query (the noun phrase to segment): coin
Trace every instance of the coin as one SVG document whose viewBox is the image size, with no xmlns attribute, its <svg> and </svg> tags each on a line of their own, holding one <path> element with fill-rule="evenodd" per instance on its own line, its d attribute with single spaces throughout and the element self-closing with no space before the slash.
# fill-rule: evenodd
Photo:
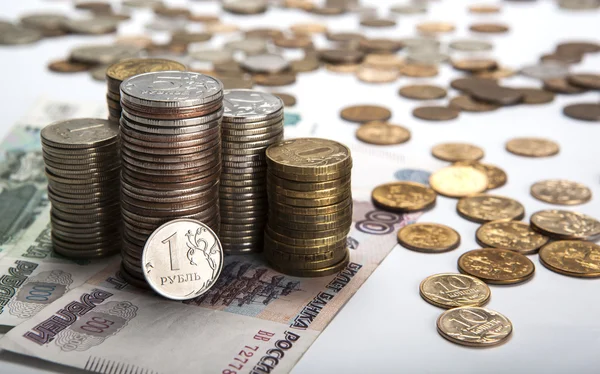
<svg viewBox="0 0 600 374">
<path fill-rule="evenodd" d="M 361 64 L 355 73 L 359 80 L 368 83 L 386 83 L 393 82 L 398 79 L 400 75 L 399 71 L 393 68 L 391 69 L 383 69 L 379 67 L 372 66 L 368 64 Z"/>
<path fill-rule="evenodd" d="M 366 143 L 378 145 L 393 145 L 405 143 L 409 140 L 411 135 L 409 130 L 401 126 L 379 121 L 372 121 L 364 124 L 359 127 L 356 132 L 356 137 L 360 140 Z"/>
<path fill-rule="evenodd" d="M 428 21 L 417 24 L 416 28 L 418 32 L 426 34 L 446 33 L 451 32 L 455 30 L 455 24 L 448 22 Z"/>
<path fill-rule="evenodd" d="M 458 267 L 461 272 L 476 277 L 489 284 L 514 284 L 524 282 L 530 279 L 534 275 L 535 269 L 534 263 L 522 254 L 505 249 L 491 248 L 487 248 L 469 251 L 460 256 L 458 260 Z"/>
<path fill-rule="evenodd" d="M 117 61 L 135 57 L 136 57 L 142 49 L 128 45 L 90 45 L 88 46 L 83 46 L 77 47 L 72 50 L 71 49 L 70 60 L 82 63 L 93 64 L 111 64 Z"/>
<path fill-rule="evenodd" d="M 142 257 L 142 265 L 145 279 L 155 292 L 164 297 L 175 300 L 185 300 L 200 296 L 209 290 L 216 282 L 223 267 L 223 250 L 216 234 L 202 222 L 190 219 L 177 219 L 166 223 L 156 229 L 148 239 L 144 247 Z M 169 279 L 178 279 L 170 282 Z"/>
<path fill-rule="evenodd" d="M 518 221 L 493 221 L 484 224 L 477 229 L 476 236 L 476 242 L 484 247 L 499 248 L 506 249 L 525 254 L 531 254 L 535 253 L 544 245 L 548 242 L 549 238 L 538 233 L 531 229 L 530 225 L 526 223 Z"/>
<path fill-rule="evenodd" d="M 257 74 L 253 76 L 254 83 L 259 85 L 266 86 L 283 86 L 290 85 L 296 82 L 296 75 L 288 73 L 278 73 L 276 74 Z"/>
<path fill-rule="evenodd" d="M 438 86 L 430 85 L 409 85 L 400 88 L 399 93 L 401 96 L 412 99 L 421 100 L 431 100 L 440 99 L 446 96 L 447 92 L 445 89 Z"/>
<path fill-rule="evenodd" d="M 420 283 L 419 289 L 421 297 L 430 304 L 447 309 L 466 306 L 483 306 L 489 301 L 491 294 L 489 287 L 482 281 L 474 277 L 468 275 L 455 273 L 444 273 L 432 275 L 426 278 Z"/>
<path fill-rule="evenodd" d="M 465 143 L 443 143 L 437 145 L 432 148 L 432 155 L 440 160 L 453 162 L 460 161 L 476 161 L 484 157 L 484 151 L 479 147 Z"/>
<path fill-rule="evenodd" d="M 497 61 L 490 59 L 480 59 L 469 58 L 467 59 L 453 60 L 452 65 L 455 69 L 463 71 L 471 72 L 475 72 L 495 69 L 497 66 Z"/>
<path fill-rule="evenodd" d="M 507 25 L 494 23 L 475 23 L 470 26 L 469 29 L 470 30 L 474 32 L 483 33 L 504 33 L 509 31 L 509 27 Z"/>
<path fill-rule="evenodd" d="M 324 24 L 318 23 L 298 23 L 290 26 L 290 30 L 294 33 L 299 34 L 318 34 L 327 32 L 327 28 Z"/>
<path fill-rule="evenodd" d="M 520 73 L 526 76 L 537 79 L 544 80 L 560 78 L 564 78 L 569 74 L 569 70 L 568 66 L 563 63 L 558 62 L 554 61 L 548 61 L 533 65 L 527 66 L 521 69 Z"/>
<path fill-rule="evenodd" d="M 498 13 L 502 10 L 499 6 L 486 4 L 478 4 L 474 5 L 468 6 L 469 12 L 474 13 L 483 14 Z"/>
<path fill-rule="evenodd" d="M 424 106 L 416 108 L 412 111 L 413 116 L 424 120 L 433 121 L 446 121 L 451 120 L 457 118 L 459 114 L 459 110 L 450 107 L 438 106 Z"/>
<path fill-rule="evenodd" d="M 485 173 L 488 179 L 488 184 L 487 189 L 493 189 L 498 188 L 506 184 L 507 180 L 507 175 L 503 170 L 496 166 L 488 164 L 471 161 L 459 161 L 454 164 L 460 166 L 469 166 L 474 168 Z"/>
<path fill-rule="evenodd" d="M 74 62 L 67 60 L 58 60 L 48 63 L 48 69 L 54 72 L 62 73 L 66 73 L 81 72 L 90 70 L 91 65 L 87 64 Z"/>
<path fill-rule="evenodd" d="M 440 335 L 451 342 L 461 345 L 476 347 L 487 347 L 501 344 L 509 338 L 513 329 L 511 321 L 503 315 L 495 311 L 479 307 L 466 306 L 466 307 L 453 308 L 443 313 L 437 320 L 437 329 Z"/>
<path fill-rule="evenodd" d="M 402 43 L 393 39 L 381 38 L 365 39 L 367 38 L 359 40 L 359 45 L 360 49 L 366 53 L 394 53 L 402 49 L 403 45 Z"/>
<path fill-rule="evenodd" d="M 393 27 L 397 24 L 394 20 L 388 19 L 364 19 L 360 21 L 360 25 L 362 26 L 376 28 L 380 28 Z"/>
<path fill-rule="evenodd" d="M 521 91 L 514 89 L 497 85 L 490 85 L 486 87 L 481 86 L 471 89 L 470 94 L 474 99 L 493 104 L 505 106 L 520 103 L 524 98 L 525 94 Z"/>
<path fill-rule="evenodd" d="M 352 122 L 362 123 L 366 122 L 375 121 L 386 121 L 391 117 L 391 113 L 389 109 L 380 106 L 370 105 L 356 105 L 354 106 L 350 106 L 343 109 L 340 114 L 343 119 Z"/>
<path fill-rule="evenodd" d="M 592 197 L 592 192 L 588 187 L 580 183 L 567 180 L 556 179 L 552 180 L 546 180 L 538 182 L 532 185 L 530 190 L 533 197 L 537 199 L 551 204 L 562 205 L 578 205 L 588 202 Z"/>
<path fill-rule="evenodd" d="M 399 230 L 397 234 L 398 242 L 406 248 L 420 252 L 429 253 L 440 253 L 449 251 L 458 247 L 460 243 L 460 235 L 456 231 L 449 227 L 444 225 L 432 223 L 414 223 L 406 226 Z"/>
<path fill-rule="evenodd" d="M 533 229 L 545 235 L 558 240 L 586 240 L 595 241 L 600 235 L 600 223 L 594 218 L 580 213 L 563 210 L 543 210 L 535 213 L 530 217 L 530 222 Z"/>
<path fill-rule="evenodd" d="M 400 69 L 401 74 L 406 76 L 413 77 L 432 77 L 438 75 L 438 69 L 435 65 L 412 64 L 405 64 Z"/>
<path fill-rule="evenodd" d="M 574 119 L 587 121 L 594 122 L 600 122 L 600 103 L 581 103 L 577 104 L 573 104 L 563 107 L 563 113 L 567 116 Z"/>
<path fill-rule="evenodd" d="M 442 195 L 449 197 L 462 197 L 483 192 L 487 188 L 488 182 L 486 174 L 472 167 L 466 166 L 451 166 L 441 169 L 433 173 L 429 178 L 429 182 L 434 191 Z"/>
<path fill-rule="evenodd" d="M 492 111 L 497 109 L 501 106 L 499 105 L 476 100 L 469 96 L 465 95 L 461 95 L 451 99 L 449 105 L 450 107 L 458 109 L 469 112 L 487 112 Z"/>
<path fill-rule="evenodd" d="M 289 67 L 289 63 L 286 59 L 279 55 L 275 54 L 267 54 L 260 54 L 248 56 L 242 61 L 241 66 L 245 69 L 254 73 L 265 73 L 269 74 L 281 72 L 285 70 Z"/>
<path fill-rule="evenodd" d="M 525 104 L 542 104 L 552 102 L 554 99 L 554 93 L 542 89 L 534 88 L 515 88 L 518 92 L 524 95 L 522 102 Z"/>
<path fill-rule="evenodd" d="M 565 77 L 559 77 L 557 78 L 543 79 L 543 89 L 553 92 L 565 94 L 573 94 L 580 93 L 585 91 L 585 89 L 570 84 Z"/>
<path fill-rule="evenodd" d="M 550 243 L 541 248 L 539 253 L 540 263 L 550 270 L 565 275 L 586 278 L 595 278 L 600 277 L 600 246 L 589 242 L 579 241 L 564 240 Z"/>
<path fill-rule="evenodd" d="M 276 92 L 278 93 L 271 93 L 274 95 L 278 97 L 283 101 L 284 105 L 284 106 L 288 107 L 295 106 L 296 104 L 296 97 L 292 95 L 286 93 L 282 93 Z"/>
<path fill-rule="evenodd" d="M 391 211 L 406 212 L 420 211 L 428 209 L 434 206 L 436 201 L 436 193 L 431 189 L 419 183 L 402 181 L 398 182 L 389 183 L 378 186 L 372 191 L 372 200 L 375 205 L 382 209 Z"/>
<path fill-rule="evenodd" d="M 552 141 L 547 139 L 537 138 L 514 138 L 506 143 L 506 147 L 507 151 L 520 156 L 531 157 L 547 157 L 555 155 L 559 152 L 559 145 Z"/>
<path fill-rule="evenodd" d="M 523 218 L 525 213 L 524 207 L 516 200 L 501 196 L 484 194 L 462 197 L 458 202 L 456 207 L 458 214 L 464 218 L 475 222 L 482 223 L 493 221 L 519 220 Z"/>
<path fill-rule="evenodd" d="M 465 52 L 472 52 L 487 51 L 493 49 L 493 44 L 489 42 L 482 40 L 478 40 L 474 39 L 472 40 L 464 39 L 462 40 L 457 40 L 450 42 L 448 46 L 452 49 Z"/>
</svg>

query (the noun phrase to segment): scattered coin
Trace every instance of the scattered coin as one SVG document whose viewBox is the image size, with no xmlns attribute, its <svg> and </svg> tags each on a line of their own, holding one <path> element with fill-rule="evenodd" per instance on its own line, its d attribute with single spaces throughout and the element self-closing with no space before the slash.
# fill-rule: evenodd
<svg viewBox="0 0 600 374">
<path fill-rule="evenodd" d="M 411 50 L 406 57 L 408 63 L 412 64 L 421 65 L 432 65 L 434 66 L 440 64 L 449 60 L 450 56 L 446 54 L 439 51 L 423 49 L 424 50 Z"/>
<path fill-rule="evenodd" d="M 482 14 L 487 14 L 498 13 L 502 10 L 501 9 L 500 7 L 496 5 L 484 4 L 476 4 L 468 7 L 469 11 L 469 12 L 473 13 Z"/>
<path fill-rule="evenodd" d="M 388 120 L 391 116 L 391 111 L 388 109 L 380 106 L 370 105 L 357 105 L 351 106 L 345 108 L 340 112 L 341 118 L 347 121 L 359 123 L 363 123 L 373 121 L 384 121 Z"/>
<path fill-rule="evenodd" d="M 41 32 L 36 29 L 32 28 L 28 28 L 20 26 L 15 25 L 11 25 L 7 27 L 3 27 L 0 33 L 0 45 L 13 45 L 30 44 L 39 41 L 43 36 Z"/>
<path fill-rule="evenodd" d="M 507 175 L 503 170 L 496 166 L 488 164 L 476 162 L 477 161 L 458 161 L 453 165 L 462 166 L 469 166 L 474 168 L 485 173 L 488 179 L 488 183 L 487 190 L 498 188 L 506 184 L 507 180 Z"/>
<path fill-rule="evenodd" d="M 561 274 L 570 276 L 586 278 L 595 278 L 600 277 L 600 246 L 591 242 L 579 241 L 563 240 L 550 243 L 541 248 L 539 254 L 540 262 L 548 269 Z"/>
<path fill-rule="evenodd" d="M 600 122 L 600 103 L 580 103 L 578 104 L 573 104 L 563 107 L 563 113 L 567 116 L 574 119 L 592 122 Z"/>
<path fill-rule="evenodd" d="M 278 73 L 274 74 L 257 74 L 253 76 L 254 83 L 259 85 L 266 86 L 277 86 L 275 87 L 291 85 L 296 82 L 296 75 L 289 73 Z"/>
<path fill-rule="evenodd" d="M 513 329 L 511 321 L 503 315 L 495 311 L 478 307 L 468 307 L 451 308 L 437 319 L 437 329 L 440 335 L 451 342 L 462 345 L 474 347 L 486 347 L 498 345 L 506 341 L 510 336 Z"/>
<path fill-rule="evenodd" d="M 404 60 L 396 55 L 382 54 L 367 54 L 364 58 L 363 62 L 371 66 L 376 67 L 383 69 L 401 69 L 404 64 Z"/>
<path fill-rule="evenodd" d="M 458 258 L 458 267 L 461 272 L 476 277 L 489 284 L 513 284 L 525 282 L 533 277 L 535 271 L 535 267 L 532 261 L 520 253 L 505 249 L 491 248 L 486 248 L 469 251 L 465 253 Z"/>
<path fill-rule="evenodd" d="M 81 72 L 90 70 L 91 65 L 89 64 L 74 62 L 67 60 L 56 60 L 58 61 L 53 61 L 48 64 L 48 69 L 54 72 L 62 73 L 66 73 Z"/>
<path fill-rule="evenodd" d="M 507 25 L 494 23 L 475 23 L 470 26 L 469 29 L 474 32 L 485 33 L 504 33 L 509 31 L 509 27 Z"/>
<path fill-rule="evenodd" d="M 356 132 L 356 137 L 363 142 L 376 145 L 395 145 L 404 143 L 409 140 L 411 135 L 409 130 L 401 126 L 379 121 L 372 121 L 364 124 L 359 127 Z"/>
<path fill-rule="evenodd" d="M 537 199 L 551 204 L 562 205 L 578 205 L 588 202 L 592 197 L 592 192 L 588 187 L 580 183 L 567 180 L 556 179 L 554 180 L 546 180 L 538 182 L 532 185 L 530 190 L 533 197 Z"/>
<path fill-rule="evenodd" d="M 361 64 L 356 71 L 356 75 L 358 79 L 364 82 L 369 83 L 388 83 L 396 81 L 400 75 L 400 72 L 396 69 L 384 69 L 366 64 Z"/>
<path fill-rule="evenodd" d="M 542 89 L 534 88 L 516 88 L 514 89 L 523 95 L 522 103 L 527 104 L 543 104 L 548 103 L 553 101 L 555 95 L 551 92 Z"/>
<path fill-rule="evenodd" d="M 425 120 L 434 121 L 446 121 L 451 120 L 457 118 L 459 114 L 459 110 L 450 107 L 438 106 L 423 106 L 414 109 L 412 113 L 415 117 Z"/>
<path fill-rule="evenodd" d="M 574 94 L 581 93 L 585 91 L 585 89 L 575 86 L 570 84 L 565 77 L 555 78 L 547 79 L 543 80 L 543 88 L 546 90 L 557 93 L 566 94 Z"/>
<path fill-rule="evenodd" d="M 497 63 L 494 59 L 471 58 L 464 59 L 452 60 L 452 65 L 455 69 L 468 72 L 474 73 L 476 72 L 495 69 L 497 67 Z"/>
<path fill-rule="evenodd" d="M 501 106 L 497 104 L 488 103 L 481 101 L 476 100 L 469 96 L 465 95 L 460 95 L 450 99 L 449 106 L 463 111 L 470 112 L 486 112 L 493 111 L 499 108 Z"/>
<path fill-rule="evenodd" d="M 417 24 L 416 28 L 418 32 L 425 34 L 448 33 L 455 30 L 455 24 L 448 22 L 444 22 L 428 21 Z"/>
<path fill-rule="evenodd" d="M 401 14 L 405 15 L 414 14 L 426 13 L 428 8 L 426 3 L 407 3 L 405 4 L 401 4 L 390 7 L 390 12 L 395 13 Z"/>
<path fill-rule="evenodd" d="M 525 210 L 522 204 L 513 199 L 502 196 L 483 194 L 464 197 L 459 200 L 456 207 L 458 214 L 462 217 L 468 220 L 479 223 L 484 223 L 494 221 L 506 221 L 519 220 L 524 218 Z"/>
<path fill-rule="evenodd" d="M 430 188 L 422 184 L 413 182 L 404 182 L 399 182 L 389 183 L 378 186 L 372 191 L 372 199 L 374 204 L 382 209 L 391 211 L 404 212 L 410 212 L 426 210 L 434 206 L 436 201 L 436 193 Z"/>
<path fill-rule="evenodd" d="M 438 75 L 438 68 L 434 65 L 412 64 L 404 64 L 400 69 L 401 74 L 406 76 L 419 78 L 428 77 L 432 77 Z"/>
<path fill-rule="evenodd" d="M 449 251 L 458 247 L 460 243 L 460 235 L 456 231 L 449 227 L 444 225 L 432 223 L 414 223 L 406 226 L 399 230 L 397 234 L 399 243 L 406 248 L 420 252 L 429 253 L 440 253 Z"/>
<path fill-rule="evenodd" d="M 488 51 L 493 49 L 493 45 L 489 42 L 482 40 L 455 40 L 457 41 L 450 42 L 448 46 L 452 49 L 459 51 L 468 52 L 473 52 Z"/>
<path fill-rule="evenodd" d="M 388 19 L 364 19 L 360 21 L 360 25 L 362 26 L 376 28 L 382 28 L 393 27 L 397 24 L 394 20 Z"/>
<path fill-rule="evenodd" d="M 594 218 L 580 213 L 563 210 L 543 210 L 533 214 L 530 219 L 531 227 L 535 230 L 553 239 L 562 240 L 584 240 L 595 241 L 600 235 L 600 223 Z"/>
<path fill-rule="evenodd" d="M 547 157 L 555 155 L 559 152 L 559 145 L 550 140 L 539 138 L 515 138 L 506 143 L 506 150 L 517 155 L 528 157 Z"/>
<path fill-rule="evenodd" d="M 401 96 L 412 99 L 421 100 L 431 100 L 440 99 L 446 96 L 447 92 L 444 88 L 438 86 L 430 85 L 409 85 L 400 88 L 399 93 Z"/>
<path fill-rule="evenodd" d="M 487 71 L 483 71 L 475 72 L 474 75 L 477 78 L 485 78 L 497 80 L 499 79 L 508 78 L 514 76 L 517 72 L 513 69 L 505 67 L 497 67 L 496 69 Z"/>
<path fill-rule="evenodd" d="M 282 93 L 276 92 L 278 93 L 271 93 L 274 95 L 278 97 L 283 101 L 284 105 L 284 106 L 288 107 L 295 106 L 296 104 L 296 100 L 295 96 L 286 93 Z"/>
<path fill-rule="evenodd" d="M 521 102 L 525 96 L 524 93 L 514 89 L 497 85 L 490 85 L 486 87 L 481 86 L 472 88 L 470 94 L 473 98 L 480 101 L 503 106 L 514 105 Z"/>
<path fill-rule="evenodd" d="M 476 161 L 484 157 L 484 151 L 479 147 L 465 143 L 443 143 L 437 145 L 432 148 L 432 155 L 440 160 L 452 162 L 463 161 Z"/>
<path fill-rule="evenodd" d="M 548 61 L 535 65 L 527 66 L 521 69 L 520 72 L 523 75 L 533 78 L 541 80 L 546 80 L 558 78 L 563 78 L 569 75 L 569 69 L 568 65 L 554 61 Z"/>
<path fill-rule="evenodd" d="M 360 49 L 366 53 L 395 53 L 401 49 L 402 49 L 403 45 L 402 43 L 396 40 L 390 39 L 381 38 L 377 39 L 361 39 L 359 42 Z"/>
<path fill-rule="evenodd" d="M 442 274 L 436 274 L 428 277 L 421 282 L 419 289 L 421 297 L 430 304 L 447 309 L 466 306 L 483 306 L 489 301 L 491 294 L 489 287 L 485 283 L 478 279 L 465 274 L 451 273 L 444 273 Z"/>
<path fill-rule="evenodd" d="M 433 173 L 430 177 L 429 181 L 432 188 L 439 194 L 449 197 L 462 197 L 474 194 L 480 193 L 486 190 L 488 184 L 488 180 L 486 174 L 469 166 L 450 166 L 441 169 Z"/>
<path fill-rule="evenodd" d="M 529 224 L 519 221 L 495 221 L 486 223 L 479 227 L 476 233 L 476 239 L 477 243 L 484 247 L 499 248 L 511 250 L 524 254 L 531 254 L 535 253 L 544 245 L 548 242 L 549 238 L 538 233 L 530 228 Z"/>
<path fill-rule="evenodd" d="M 289 67 L 289 62 L 279 55 L 275 54 L 259 54 L 246 57 L 241 64 L 243 68 L 248 70 L 254 73 L 265 73 L 270 74 L 277 73 L 281 72 Z"/>
<path fill-rule="evenodd" d="M 291 26 L 290 25 L 290 29 L 293 33 L 298 34 L 319 34 L 327 32 L 327 28 L 324 24 L 318 23 L 298 23 Z"/>
</svg>

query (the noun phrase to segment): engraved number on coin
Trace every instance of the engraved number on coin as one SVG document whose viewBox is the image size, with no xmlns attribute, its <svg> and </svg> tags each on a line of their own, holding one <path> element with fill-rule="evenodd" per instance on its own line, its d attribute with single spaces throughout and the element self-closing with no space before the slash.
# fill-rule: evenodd
<svg viewBox="0 0 600 374">
<path fill-rule="evenodd" d="M 162 241 L 163 244 L 167 244 L 168 242 L 170 260 L 171 268 L 171 270 L 180 270 L 179 262 L 179 258 L 176 254 L 175 257 L 173 251 L 177 248 L 176 243 L 176 236 L 177 232 L 176 232 L 170 236 Z"/>
</svg>

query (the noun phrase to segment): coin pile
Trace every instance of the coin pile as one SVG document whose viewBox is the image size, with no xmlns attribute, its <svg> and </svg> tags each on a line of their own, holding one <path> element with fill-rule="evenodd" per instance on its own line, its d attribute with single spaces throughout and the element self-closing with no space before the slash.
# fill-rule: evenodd
<svg viewBox="0 0 600 374">
<path fill-rule="evenodd" d="M 120 91 L 120 84 L 126 79 L 139 74 L 161 71 L 186 71 L 185 65 L 175 61 L 164 59 L 154 59 L 134 58 L 115 63 L 109 66 L 106 71 L 107 87 L 107 102 L 109 114 L 108 120 L 118 122 L 121 116 Z"/>
<path fill-rule="evenodd" d="M 125 80 L 121 85 L 121 104 L 123 108 L 121 122 L 122 157 L 123 161 L 121 193 L 122 214 L 124 222 L 122 255 L 124 276 L 144 281 L 141 263 L 143 246 L 154 230 L 166 222 L 178 218 L 191 218 L 202 222 L 218 233 L 219 225 L 219 178 L 221 170 L 221 143 L 220 124 L 223 111 L 222 107 L 223 93 L 222 84 L 216 79 L 199 73 L 171 71 L 140 74 Z"/>
<path fill-rule="evenodd" d="M 52 206 L 51 213 L 52 241 L 55 252 L 67 257 L 76 258 L 87 258 L 104 256 L 116 253 L 120 248 L 120 236 L 121 222 L 118 191 L 119 187 L 120 158 L 119 149 L 119 130 L 117 124 L 103 119 L 82 118 L 56 122 L 45 127 L 41 132 L 41 140 L 48 184 L 48 196 Z"/>
<path fill-rule="evenodd" d="M 312 277 L 333 274 L 344 268 L 350 259 L 346 243 L 352 220 L 351 172 L 352 162 L 350 151 L 346 146 L 331 140 L 312 138 L 299 138 L 280 142 L 269 147 L 266 152 L 268 169 L 267 178 L 267 188 L 269 207 L 268 223 L 265 230 L 265 256 L 273 268 L 288 275 Z"/>
<path fill-rule="evenodd" d="M 233 254 L 262 251 L 264 227 L 267 219 L 266 165 L 265 152 L 268 146 L 283 139 L 283 101 L 271 94 L 250 90 L 237 89 L 235 90 L 226 90 L 224 94 L 224 111 L 222 123 L 222 154 L 223 164 L 221 176 L 220 197 L 221 230 L 219 236 L 225 253 Z"/>
</svg>

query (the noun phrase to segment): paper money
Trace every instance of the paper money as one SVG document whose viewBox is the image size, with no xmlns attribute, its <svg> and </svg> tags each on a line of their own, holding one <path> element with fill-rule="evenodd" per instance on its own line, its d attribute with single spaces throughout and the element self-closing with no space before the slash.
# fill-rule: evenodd
<svg viewBox="0 0 600 374">
<path fill-rule="evenodd" d="M 351 260 L 347 267 L 336 275 L 319 278 L 296 278 L 280 274 L 270 269 L 259 255 L 228 257 L 216 285 L 201 297 L 181 303 L 167 300 L 129 287 L 112 267 L 95 276 L 84 285 L 71 291 L 42 310 L 36 316 L 12 329 L 0 342 L 2 348 L 66 365 L 103 373 L 125 373 L 148 372 L 167 373 L 198 372 L 231 374 L 246 373 L 288 372 L 342 307 L 364 282 L 396 244 L 396 233 L 399 228 L 416 219 L 419 215 L 402 215 L 380 211 L 367 202 L 355 202 L 352 229 L 348 239 Z"/>
</svg>

